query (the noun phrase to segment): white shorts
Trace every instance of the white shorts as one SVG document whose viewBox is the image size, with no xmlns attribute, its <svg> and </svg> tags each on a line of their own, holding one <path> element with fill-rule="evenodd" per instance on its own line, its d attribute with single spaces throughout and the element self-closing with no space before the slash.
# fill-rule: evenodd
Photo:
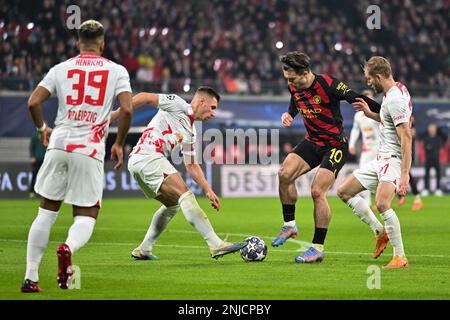
<svg viewBox="0 0 450 320">
<path fill-rule="evenodd" d="M 365 151 L 361 152 L 359 164 L 360 168 L 361 167 L 367 163 L 371 161 L 376 159 L 377 157 L 377 151 L 375 150 L 373 151 Z"/>
<path fill-rule="evenodd" d="M 354 175 L 359 182 L 368 190 L 375 193 L 379 182 L 384 181 L 392 183 L 397 188 L 400 181 L 401 171 L 401 160 L 398 158 L 390 157 L 388 158 L 382 158 L 379 160 L 375 159 L 365 164 L 358 169 L 353 172 Z"/>
<path fill-rule="evenodd" d="M 128 169 L 131 174 L 139 185 L 141 189 L 148 198 L 154 198 L 160 195 L 159 190 L 164 180 L 167 176 L 178 172 L 169 161 L 169 160 L 160 154 L 150 155 L 143 155 L 135 154 L 128 160 Z"/>
<path fill-rule="evenodd" d="M 37 175 L 35 187 L 35 192 L 45 198 L 56 201 L 64 201 L 66 203 L 82 207 L 101 206 L 101 202 L 103 191 L 103 181 L 104 173 L 103 162 L 85 155 L 67 152 L 62 150 L 52 149 L 47 151 L 42 165 Z"/>
</svg>

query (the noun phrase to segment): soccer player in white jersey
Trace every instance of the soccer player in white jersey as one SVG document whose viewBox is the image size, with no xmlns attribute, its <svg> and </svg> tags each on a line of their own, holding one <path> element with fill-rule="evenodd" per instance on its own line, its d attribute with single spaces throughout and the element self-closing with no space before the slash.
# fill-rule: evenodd
<svg viewBox="0 0 450 320">
<path fill-rule="evenodd" d="M 355 156 L 357 152 L 356 148 L 356 144 L 361 133 L 362 139 L 362 144 L 359 162 L 360 167 L 364 164 L 370 162 L 376 158 L 380 140 L 379 122 L 376 121 L 366 116 L 363 111 L 357 111 L 354 116 L 354 120 L 349 140 L 349 153 Z M 364 190 L 359 195 L 366 200 L 373 211 L 375 206 L 372 206 L 371 193 L 369 190 Z M 373 91 L 369 89 L 362 92 L 362 94 L 374 100 L 374 96 Z"/>
<path fill-rule="evenodd" d="M 369 225 L 376 235 L 376 250 L 373 258 L 377 258 L 381 254 L 389 241 L 393 247 L 393 259 L 384 267 L 389 268 L 401 268 L 408 267 L 408 261 L 405 255 L 403 244 L 399 219 L 392 207 L 392 201 L 396 192 L 402 197 L 406 194 L 409 182 L 409 174 L 411 163 L 412 134 L 411 129 L 412 101 L 407 89 L 403 84 L 394 81 L 389 61 L 383 57 L 376 56 L 369 59 L 365 64 L 364 71 L 368 83 L 377 93 L 383 92 L 384 96 L 379 115 L 371 111 L 366 103 L 361 99 L 353 104 L 357 110 L 362 110 L 369 117 L 380 122 L 380 145 L 376 159 L 356 170 L 338 187 L 338 195 L 363 221 Z M 365 200 L 357 194 L 364 190 L 369 190 L 376 193 L 376 202 L 377 208 L 384 222 L 384 226 L 379 222 Z"/>
<path fill-rule="evenodd" d="M 41 142 L 48 147 L 43 164 L 38 173 L 35 188 L 36 193 L 42 196 L 37 216 L 29 231 L 27 247 L 27 263 L 25 279 L 22 285 L 21 291 L 27 293 L 42 291 L 38 283 L 38 271 L 41 260 L 48 243 L 51 228 L 57 217 L 63 201 L 73 206 L 74 222 L 70 228 L 65 242 L 57 247 L 58 267 L 57 280 L 60 288 L 67 289 L 71 282 L 72 272 L 71 256 L 86 244 L 92 235 L 101 204 L 103 185 L 105 145 L 112 109 L 112 101 L 116 97 L 121 105 L 118 133 L 111 150 L 111 158 L 117 158 L 116 170 L 121 167 L 123 160 L 123 144 L 130 125 L 132 113 L 131 96 L 131 88 L 128 73 L 125 68 L 106 59 L 101 56 L 104 48 L 104 27 L 98 22 L 91 19 L 82 23 L 78 32 L 78 40 L 77 45 L 80 51 L 79 55 L 57 65 L 51 69 L 30 96 L 28 104 L 33 121 L 39 131 Z M 58 111 L 54 129 L 48 127 L 43 119 L 42 104 L 55 92 L 58 98 Z"/>
<path fill-rule="evenodd" d="M 218 258 L 226 254 L 240 250 L 247 243 L 229 243 L 222 240 L 218 237 L 210 223 L 207 216 L 198 204 L 194 195 L 189 189 L 179 173 L 167 159 L 176 145 L 181 144 L 184 162 L 188 173 L 203 189 L 213 208 L 220 209 L 220 201 L 205 178 L 202 170 L 196 159 L 195 147 L 196 135 L 194 120 L 206 121 L 213 117 L 221 97 L 210 87 L 200 87 L 196 92 L 190 104 L 178 96 L 171 94 L 140 93 L 133 97 L 132 102 L 134 108 L 147 104 L 152 107 L 157 107 L 159 111 L 150 122 L 132 151 L 128 163 L 128 169 L 146 196 L 157 200 L 163 204 L 154 214 L 151 224 L 143 241 L 137 248 L 132 251 L 132 257 L 141 260 L 153 260 L 157 259 L 152 250 L 155 242 L 180 208 L 186 219 L 203 237 L 208 244 L 212 258 Z M 113 112 L 112 119 L 115 119 L 117 110 Z"/>
</svg>

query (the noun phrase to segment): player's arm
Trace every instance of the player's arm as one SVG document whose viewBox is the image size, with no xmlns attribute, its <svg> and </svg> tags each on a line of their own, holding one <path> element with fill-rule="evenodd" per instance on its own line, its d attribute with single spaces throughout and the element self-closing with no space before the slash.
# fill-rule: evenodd
<svg viewBox="0 0 450 320">
<path fill-rule="evenodd" d="M 406 196 L 407 190 L 409 183 L 409 174 L 412 158 L 412 132 L 409 123 L 402 123 L 396 126 L 397 134 L 400 140 L 401 148 L 402 159 L 401 168 L 401 175 L 398 193 L 401 196 Z"/>
<path fill-rule="evenodd" d="M 40 140 L 45 147 L 48 147 L 48 142 L 52 129 L 48 127 L 44 120 L 42 106 L 45 101 L 51 96 L 51 92 L 50 92 L 45 88 L 39 85 L 32 93 L 28 101 L 28 107 L 31 114 L 32 120 L 38 131 Z"/>
<path fill-rule="evenodd" d="M 381 119 L 379 113 L 375 112 L 372 111 L 367 103 L 364 99 L 360 98 L 356 98 L 356 100 L 353 104 L 352 102 L 353 107 L 354 105 L 355 111 L 363 111 L 366 116 L 378 122 L 381 122 Z"/>
<path fill-rule="evenodd" d="M 283 113 L 281 119 L 283 128 L 284 127 L 290 127 L 292 124 L 295 117 L 299 112 L 295 104 L 294 99 L 292 96 L 291 98 L 289 107 L 288 112 Z"/>
<path fill-rule="evenodd" d="M 360 130 L 357 118 L 357 114 L 355 114 L 354 119 L 353 125 L 351 131 L 349 141 L 349 153 L 353 155 L 356 155 L 356 143 L 358 139 L 360 134 Z"/>
<path fill-rule="evenodd" d="M 132 99 L 132 103 L 133 109 L 135 109 L 141 107 L 141 106 L 146 104 L 152 107 L 157 107 L 159 103 L 159 95 L 154 93 L 150 93 L 143 92 L 136 94 Z M 119 115 L 120 108 L 119 108 L 111 113 L 111 123 L 115 122 L 118 119 Z"/>
<path fill-rule="evenodd" d="M 381 105 L 377 102 L 364 95 L 355 92 L 344 83 L 333 78 L 332 82 L 328 89 L 330 92 L 330 94 L 339 100 L 346 100 L 348 103 L 352 104 L 360 99 L 364 100 L 368 106 L 371 112 L 376 113 L 380 113 Z"/>
<path fill-rule="evenodd" d="M 219 210 L 220 206 L 220 202 L 219 199 L 212 189 L 212 188 L 206 179 L 203 172 L 201 166 L 197 163 L 195 158 L 195 154 L 191 154 L 189 155 L 184 155 L 184 161 L 186 169 L 188 173 L 197 184 L 204 190 L 205 194 L 210 201 L 211 205 L 214 209 Z"/>
<path fill-rule="evenodd" d="M 132 105 L 131 92 L 125 91 L 117 95 L 118 100 L 121 106 L 117 111 L 119 121 L 118 130 L 115 142 L 111 149 L 111 159 L 117 158 L 117 162 L 113 169 L 119 170 L 123 163 L 123 145 L 131 123 L 132 116 L 133 110 Z"/>
</svg>

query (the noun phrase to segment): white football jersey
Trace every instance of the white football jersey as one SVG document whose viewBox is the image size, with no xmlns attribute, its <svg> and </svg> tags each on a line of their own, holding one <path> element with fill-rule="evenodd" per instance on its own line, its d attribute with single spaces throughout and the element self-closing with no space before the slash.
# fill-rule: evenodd
<svg viewBox="0 0 450 320">
<path fill-rule="evenodd" d="M 355 113 L 353 125 L 350 136 L 349 143 L 349 147 L 354 147 L 359 137 L 360 133 L 362 134 L 362 152 L 377 152 L 379 146 L 380 140 L 380 132 L 379 127 L 380 123 L 364 115 L 364 111 L 359 111 Z"/>
<path fill-rule="evenodd" d="M 132 92 L 128 72 L 124 67 L 98 55 L 84 53 L 56 65 L 52 68 L 38 85 L 43 87 L 52 93 L 56 92 L 58 99 L 58 110 L 54 128 L 50 137 L 48 149 L 58 149 L 83 154 L 99 160 L 103 162 L 105 153 L 105 143 L 109 126 L 113 100 L 117 95 L 123 92 Z"/>
<path fill-rule="evenodd" d="M 158 112 L 149 123 L 140 138 L 129 157 L 136 154 L 143 155 L 153 155 L 158 152 L 168 158 L 176 145 L 181 144 L 182 152 L 185 155 L 195 155 L 196 132 L 194 122 L 193 111 L 191 105 L 177 95 L 169 94 L 159 94 Z"/>
<path fill-rule="evenodd" d="M 411 126 L 412 106 L 412 101 L 409 93 L 406 87 L 398 81 L 385 95 L 381 106 L 380 115 L 381 120 L 380 127 L 381 139 L 380 143 L 379 154 L 381 157 L 394 155 L 401 159 L 401 144 L 395 127 L 403 123 L 409 123 Z"/>
</svg>

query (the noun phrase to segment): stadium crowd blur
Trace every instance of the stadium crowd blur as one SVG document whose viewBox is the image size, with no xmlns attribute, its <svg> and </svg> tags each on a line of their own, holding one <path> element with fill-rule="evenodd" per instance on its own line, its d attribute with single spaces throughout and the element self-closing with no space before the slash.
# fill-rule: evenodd
<svg viewBox="0 0 450 320">
<path fill-rule="evenodd" d="M 377 54 L 391 58 L 396 79 L 405 83 L 414 96 L 450 96 L 450 42 L 449 17 L 450 3 L 445 0 L 396 0 L 385 2 L 378 0 L 203 0 L 190 1 L 180 0 L 125 1 L 121 0 L 95 1 L 82 0 L 74 3 L 81 8 L 81 20 L 92 18 L 102 21 L 107 30 L 107 42 L 105 56 L 127 67 L 131 75 L 134 89 L 145 88 L 160 91 L 190 91 L 200 83 L 213 85 L 222 92 L 244 94 L 286 94 L 285 82 L 280 75 L 279 55 L 290 50 L 303 50 L 311 55 L 314 72 L 332 74 L 357 87 L 365 84 L 360 65 L 370 56 Z M 66 21 L 70 15 L 65 9 L 74 2 L 68 0 L 20 1 L 0 1 L 0 84 L 3 88 L 17 90 L 30 90 L 48 69 L 55 64 L 77 54 L 75 30 L 67 30 Z M 369 30 L 366 25 L 368 5 L 377 4 L 381 9 L 381 30 Z"/>
</svg>

